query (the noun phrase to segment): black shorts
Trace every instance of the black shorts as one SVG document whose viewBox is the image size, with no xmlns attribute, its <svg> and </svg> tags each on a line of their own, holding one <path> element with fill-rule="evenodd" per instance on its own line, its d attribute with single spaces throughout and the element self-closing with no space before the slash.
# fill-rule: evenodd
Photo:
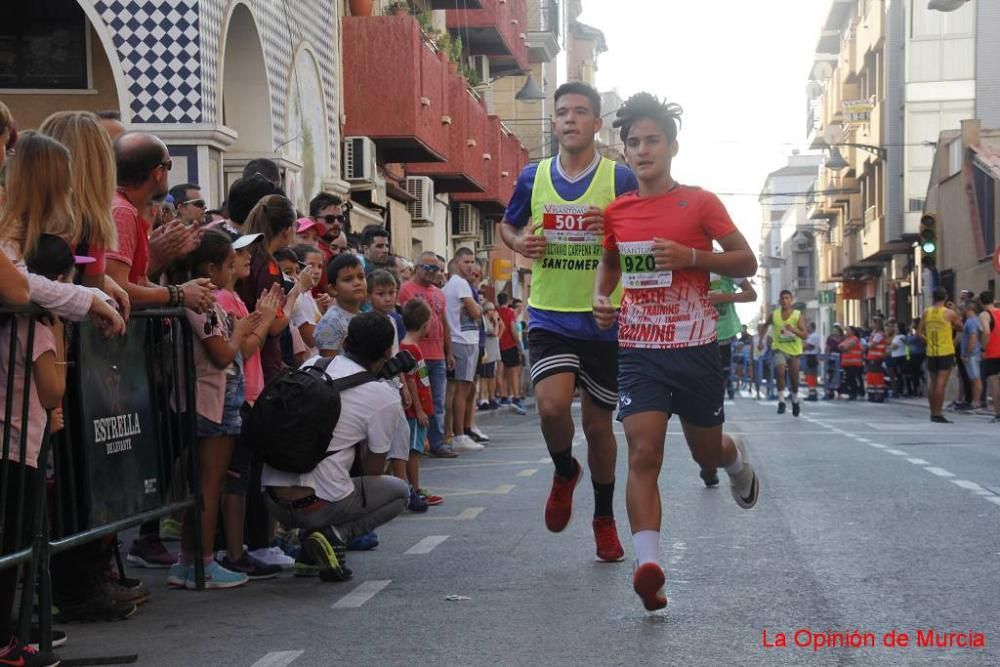
<svg viewBox="0 0 1000 667">
<path fill-rule="evenodd" d="M 927 371 L 931 373 L 935 373 L 945 371 L 950 371 L 955 365 L 955 356 L 926 356 Z"/>
<path fill-rule="evenodd" d="M 805 361 L 805 365 L 806 371 L 811 371 L 814 375 L 817 370 L 818 372 L 819 364 L 818 355 L 812 354 L 808 355 L 803 355 Z"/>
<path fill-rule="evenodd" d="M 613 411 L 617 403 L 618 349 L 617 342 L 574 339 L 536 327 L 529 330 L 528 339 L 531 378 L 534 385 L 551 376 L 562 373 L 571 373 L 575 375 L 577 384 L 587 392 L 595 403 L 606 410 Z"/>
<path fill-rule="evenodd" d="M 1000 358 L 984 358 L 981 362 L 980 370 L 982 379 L 985 379 L 994 375 L 1000 375 Z"/>
<path fill-rule="evenodd" d="M 505 368 L 514 368 L 522 365 L 521 355 L 519 348 L 515 346 L 501 351 L 501 362 Z"/>
<path fill-rule="evenodd" d="M 706 427 L 718 426 L 724 423 L 724 379 L 717 342 L 701 346 L 666 350 L 625 348 L 619 351 L 619 374 L 618 378 L 619 406 L 618 420 L 643 412 L 656 411 L 678 416 L 695 426 Z"/>
<path fill-rule="evenodd" d="M 485 379 L 493 379 L 496 375 L 496 370 L 497 362 L 490 362 L 486 363 L 481 363 L 477 375 Z"/>
<path fill-rule="evenodd" d="M 732 346 L 731 341 L 727 341 L 718 343 L 722 369 L 725 370 L 731 366 L 732 360 Z"/>
</svg>

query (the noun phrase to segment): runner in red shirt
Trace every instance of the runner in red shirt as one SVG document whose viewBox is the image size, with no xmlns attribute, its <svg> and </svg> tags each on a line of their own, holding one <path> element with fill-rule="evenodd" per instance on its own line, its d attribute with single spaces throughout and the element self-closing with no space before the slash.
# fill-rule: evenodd
<svg viewBox="0 0 1000 667">
<path fill-rule="evenodd" d="M 604 254 L 595 280 L 594 313 L 600 327 L 619 325 L 619 420 L 623 422 L 629 449 L 629 471 L 626 499 L 637 562 L 633 585 L 647 610 L 661 609 L 668 603 L 662 591 L 666 576 L 658 562 L 661 503 L 658 484 L 668 420 L 677 413 L 692 455 L 702 468 L 723 467 L 730 476 L 731 491 L 739 506 L 749 509 L 755 505 L 760 487 L 741 443 L 722 433 L 724 381 L 716 335 L 716 312 L 708 297 L 710 272 L 739 278 L 755 274 L 757 264 L 752 251 L 715 194 L 678 184 L 671 176 L 671 162 L 678 149 L 676 139 L 681 108 L 664 104 L 648 93 L 638 93 L 623 106 L 615 123 L 626 146 L 626 158 L 638 177 L 639 190 L 616 199 L 604 212 Z M 611 304 L 610 296 L 620 281 L 625 291 L 619 314 Z M 719 242 L 723 252 L 713 253 L 713 241 Z"/>
</svg>

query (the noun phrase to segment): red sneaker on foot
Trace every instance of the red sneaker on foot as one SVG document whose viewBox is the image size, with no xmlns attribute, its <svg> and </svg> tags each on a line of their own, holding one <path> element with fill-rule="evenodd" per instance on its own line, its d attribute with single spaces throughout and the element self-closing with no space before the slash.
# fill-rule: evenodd
<svg viewBox="0 0 1000 667">
<path fill-rule="evenodd" d="M 582 475 L 582 467 L 574 457 L 573 461 L 576 468 L 576 474 L 570 479 L 563 478 L 557 474 L 553 475 L 552 485 L 545 509 L 545 524 L 549 531 L 558 533 L 564 530 L 572 518 L 572 495 Z"/>
<path fill-rule="evenodd" d="M 624 551 L 619 539 L 615 520 L 611 517 L 599 517 L 594 519 L 592 525 L 595 538 L 597 560 L 605 562 L 621 562 L 624 558 Z"/>
<path fill-rule="evenodd" d="M 665 581 L 665 574 L 657 563 L 645 563 L 637 568 L 634 575 L 633 583 L 634 589 L 641 599 L 647 611 L 653 611 L 665 608 L 668 602 L 662 591 Z"/>
</svg>

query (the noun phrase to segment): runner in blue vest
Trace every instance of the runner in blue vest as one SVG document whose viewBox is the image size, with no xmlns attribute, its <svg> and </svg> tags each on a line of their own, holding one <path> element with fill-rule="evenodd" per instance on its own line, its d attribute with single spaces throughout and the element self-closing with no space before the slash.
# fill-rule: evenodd
<svg viewBox="0 0 1000 667">
<path fill-rule="evenodd" d="M 571 408 L 576 388 L 581 388 L 582 427 L 588 443 L 588 459 L 595 497 L 594 530 L 598 560 L 613 562 L 624 558 L 612 510 L 617 443 L 612 430 L 612 413 L 617 403 L 617 329 L 600 330 L 592 316 L 592 291 L 598 263 L 602 255 L 603 209 L 618 196 L 639 187 L 630 169 L 601 157 L 596 148 L 595 135 L 602 127 L 600 94 L 587 84 L 572 81 L 556 90 L 553 132 L 560 144 L 559 155 L 523 169 L 499 231 L 503 241 L 521 255 L 535 260 L 528 304 L 530 369 L 545 442 L 556 468 L 545 512 L 545 524 L 552 533 L 564 530 L 572 515 L 572 494 L 582 475 L 582 466 L 572 455 L 574 424 Z"/>
</svg>

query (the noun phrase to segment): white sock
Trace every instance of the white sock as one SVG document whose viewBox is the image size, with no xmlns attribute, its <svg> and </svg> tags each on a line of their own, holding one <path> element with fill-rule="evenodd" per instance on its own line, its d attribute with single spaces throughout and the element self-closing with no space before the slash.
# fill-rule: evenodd
<svg viewBox="0 0 1000 667">
<path fill-rule="evenodd" d="M 658 563 L 659 539 L 660 536 L 659 531 L 644 530 L 633 534 L 633 543 L 637 561 L 640 566 L 649 562 Z"/>
<path fill-rule="evenodd" d="M 791 399 L 793 403 L 797 404 L 799 401 L 799 396 L 797 391 L 796 391 L 792 393 Z"/>
<path fill-rule="evenodd" d="M 728 475 L 732 476 L 740 472 L 742 468 L 743 464 L 742 454 L 738 448 L 734 448 L 736 449 L 736 457 L 733 463 L 729 465 L 724 468 Z"/>
</svg>

